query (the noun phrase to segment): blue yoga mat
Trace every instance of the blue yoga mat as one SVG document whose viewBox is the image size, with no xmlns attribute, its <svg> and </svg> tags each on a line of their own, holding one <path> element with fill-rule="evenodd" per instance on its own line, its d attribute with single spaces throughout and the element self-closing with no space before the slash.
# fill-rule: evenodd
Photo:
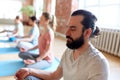
<svg viewBox="0 0 120 80">
<path fill-rule="evenodd" d="M 15 74 L 17 70 L 23 67 L 24 65 L 23 61 L 21 60 L 9 60 L 5 61 L 0 61 L 0 76 L 10 76 Z"/>
<path fill-rule="evenodd" d="M 0 42 L 5 42 L 3 43 L 9 42 L 13 42 L 9 40 L 0 40 Z"/>
<path fill-rule="evenodd" d="M 4 43 L 9 42 L 13 42 L 18 38 L 12 37 L 11 37 L 8 39 L 6 39 L 4 40 L 5 37 L 4 36 L 2 41 L 1 39 L 0 42 L 4 42 Z"/>
<path fill-rule="evenodd" d="M 19 53 L 19 49 L 15 47 L 11 47 L 9 48 L 0 48 L 0 54 L 8 54 Z"/>
<path fill-rule="evenodd" d="M 23 67 L 24 67 L 24 64 L 22 60 L 9 60 L 5 61 L 0 61 L 0 76 L 13 76 L 16 72 L 18 70 Z M 52 66 L 45 69 L 44 70 L 48 71 L 52 71 L 56 70 L 58 65 L 59 65 L 59 60 L 56 58 L 55 58 L 53 63 Z"/>
</svg>

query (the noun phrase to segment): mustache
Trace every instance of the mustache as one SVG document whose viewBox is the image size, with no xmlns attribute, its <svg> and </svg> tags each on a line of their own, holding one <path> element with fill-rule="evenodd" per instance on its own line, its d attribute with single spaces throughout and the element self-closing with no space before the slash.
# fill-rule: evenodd
<svg viewBox="0 0 120 80">
<path fill-rule="evenodd" d="M 67 39 L 71 39 L 73 42 L 73 38 L 69 36 L 66 36 Z"/>
</svg>

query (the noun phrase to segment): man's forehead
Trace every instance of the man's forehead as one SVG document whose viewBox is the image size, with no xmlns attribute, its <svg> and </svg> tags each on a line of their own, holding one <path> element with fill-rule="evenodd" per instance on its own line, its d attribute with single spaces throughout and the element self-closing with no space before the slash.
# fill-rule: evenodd
<svg viewBox="0 0 120 80">
<path fill-rule="evenodd" d="M 80 15 L 76 15 L 78 16 L 71 16 L 69 19 L 68 24 L 67 22 L 68 25 L 73 24 L 80 24 L 80 22 L 82 22 L 84 18 L 84 16 Z"/>
</svg>

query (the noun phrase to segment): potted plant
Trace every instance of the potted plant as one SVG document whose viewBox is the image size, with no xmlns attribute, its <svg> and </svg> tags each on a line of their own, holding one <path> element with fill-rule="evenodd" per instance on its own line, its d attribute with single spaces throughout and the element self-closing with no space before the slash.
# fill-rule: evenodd
<svg viewBox="0 0 120 80">
<path fill-rule="evenodd" d="M 34 16 L 36 12 L 35 11 L 34 7 L 30 5 L 26 6 L 23 6 L 20 11 L 23 15 L 23 24 L 28 24 L 28 20 L 30 16 Z"/>
</svg>

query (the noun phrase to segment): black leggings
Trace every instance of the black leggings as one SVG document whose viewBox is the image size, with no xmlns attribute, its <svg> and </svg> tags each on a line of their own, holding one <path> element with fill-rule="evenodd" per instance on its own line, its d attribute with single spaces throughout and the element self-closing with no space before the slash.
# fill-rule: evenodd
<svg viewBox="0 0 120 80">
<path fill-rule="evenodd" d="M 19 55 L 19 57 L 23 59 L 24 60 L 28 59 L 35 60 L 36 60 L 37 57 L 39 57 L 39 54 L 37 54 L 26 52 L 20 52 Z"/>
</svg>

